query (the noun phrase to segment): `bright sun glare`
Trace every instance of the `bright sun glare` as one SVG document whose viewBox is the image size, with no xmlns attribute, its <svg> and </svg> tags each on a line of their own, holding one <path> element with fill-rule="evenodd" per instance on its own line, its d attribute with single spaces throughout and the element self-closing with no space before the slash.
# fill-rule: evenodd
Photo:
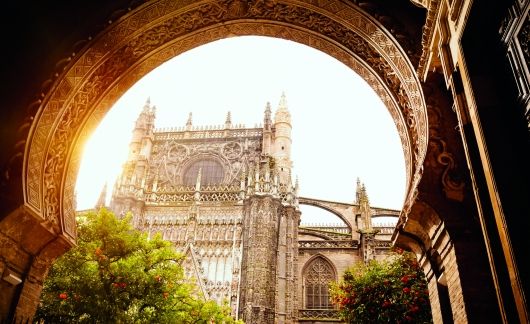
<svg viewBox="0 0 530 324">
<path fill-rule="evenodd" d="M 300 179 L 300 196 L 342 202 L 354 202 L 356 177 L 366 184 L 371 205 L 376 207 L 401 209 L 405 193 L 405 166 L 403 152 L 395 124 L 386 108 L 371 88 L 356 73 L 329 55 L 309 47 L 289 41 L 264 37 L 248 36 L 225 39 L 210 43 L 184 53 L 163 64 L 140 80 L 117 101 L 86 144 L 76 186 L 77 210 L 93 208 L 104 185 L 108 183 L 108 203 L 114 182 L 126 159 L 134 122 L 148 97 L 157 108 L 156 128 L 184 126 L 189 112 L 193 112 L 193 125 L 216 125 L 224 123 L 226 114 L 230 110 L 233 123 L 253 126 L 262 122 L 264 108 L 268 100 L 275 110 L 281 95 L 284 91 L 292 118 L 292 148 L 293 174 Z M 303 215 L 303 220 L 310 222 L 309 215 Z"/>
</svg>

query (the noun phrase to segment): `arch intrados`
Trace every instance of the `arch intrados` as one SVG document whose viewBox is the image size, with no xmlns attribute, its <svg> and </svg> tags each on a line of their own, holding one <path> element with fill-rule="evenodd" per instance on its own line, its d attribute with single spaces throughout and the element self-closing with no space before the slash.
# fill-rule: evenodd
<svg viewBox="0 0 530 324">
<path fill-rule="evenodd" d="M 349 228 L 350 232 L 352 231 L 352 225 L 348 220 L 348 219 L 338 212 L 331 208 L 325 205 L 315 202 L 309 201 L 306 199 L 299 201 L 299 205 L 311 206 L 317 208 L 324 210 L 336 216 L 343 221 L 348 228 Z"/>
<path fill-rule="evenodd" d="M 75 239 L 75 214 L 73 202 L 75 181 L 79 165 L 80 145 L 118 98 L 139 79 L 157 66 L 188 49 L 219 39 L 232 36 L 253 35 L 270 36 L 296 41 L 327 53 L 349 66 L 369 83 L 386 105 L 394 119 L 403 144 L 407 169 L 407 204 L 412 201 L 414 190 L 421 176 L 420 172 L 426 149 L 427 136 L 426 109 L 420 85 L 412 66 L 396 40 L 382 26 L 353 4 L 337 2 L 334 7 L 325 8 L 293 1 L 257 2 L 247 6 L 246 2 L 216 1 L 185 4 L 168 0 L 160 0 L 144 4 L 128 13 L 90 42 L 81 52 L 68 58 L 69 63 L 53 82 L 48 93 L 44 96 L 29 134 L 25 151 L 23 180 L 25 205 L 72 239 Z"/>
</svg>

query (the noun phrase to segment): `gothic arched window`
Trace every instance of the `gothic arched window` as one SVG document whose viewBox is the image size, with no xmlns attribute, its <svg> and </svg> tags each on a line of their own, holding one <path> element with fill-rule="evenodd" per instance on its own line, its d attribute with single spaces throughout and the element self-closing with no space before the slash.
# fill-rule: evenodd
<svg viewBox="0 0 530 324">
<path fill-rule="evenodd" d="M 224 170 L 222 166 L 218 161 L 211 159 L 203 159 L 195 162 L 188 167 L 184 173 L 183 180 L 184 185 L 191 186 L 195 186 L 199 169 L 201 170 L 201 185 L 215 184 L 219 184 L 223 182 L 224 176 Z"/>
<path fill-rule="evenodd" d="M 330 301 L 329 290 L 329 286 L 330 282 L 335 281 L 335 273 L 330 263 L 322 257 L 317 257 L 307 266 L 304 272 L 304 284 L 305 306 L 306 309 L 331 309 L 333 306 Z"/>
</svg>

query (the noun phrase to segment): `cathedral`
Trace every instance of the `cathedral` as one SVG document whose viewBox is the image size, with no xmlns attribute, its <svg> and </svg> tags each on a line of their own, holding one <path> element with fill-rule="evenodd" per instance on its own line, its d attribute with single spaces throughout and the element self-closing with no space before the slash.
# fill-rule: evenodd
<svg viewBox="0 0 530 324">
<path fill-rule="evenodd" d="M 298 180 L 291 178 L 292 161 L 291 156 L 291 118 L 285 95 L 282 95 L 273 117 L 270 103 L 266 104 L 262 125 L 251 128 L 232 123 L 230 112 L 222 125 L 194 126 L 191 112 L 185 126 L 155 130 L 156 108 L 147 100 L 134 126 L 127 160 L 112 192 L 111 208 L 118 216 L 132 211 L 134 226 L 150 235 L 158 233 L 175 244 L 185 255 L 184 268 L 187 276 L 195 282 L 201 295 L 221 303 L 229 303 L 234 316 L 248 323 L 289 323 L 310 321 L 314 324 L 314 319 L 338 320 L 337 314 L 329 299 L 328 284 L 340 278 L 345 269 L 355 263 L 383 257 L 391 245 L 390 238 L 394 228 L 391 224 L 372 227 L 372 217 L 398 217 L 400 211 L 370 207 L 365 187 L 357 180 L 356 196 L 351 204 L 299 197 Z M 300 204 L 317 206 L 333 213 L 343 221 L 338 225 L 300 225 Z"/>
</svg>

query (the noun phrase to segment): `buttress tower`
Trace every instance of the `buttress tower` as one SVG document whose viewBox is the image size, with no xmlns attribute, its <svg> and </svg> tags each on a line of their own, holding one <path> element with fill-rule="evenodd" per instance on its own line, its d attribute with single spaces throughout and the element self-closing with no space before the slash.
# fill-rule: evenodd
<svg viewBox="0 0 530 324">
<path fill-rule="evenodd" d="M 300 218 L 300 212 L 298 207 L 297 184 L 293 186 L 291 179 L 291 117 L 287 107 L 285 95 L 283 93 L 272 125 L 270 103 L 266 106 L 263 131 L 263 149 L 259 162 L 250 170 L 247 194 L 243 206 L 243 247 L 242 270 L 239 310 L 239 316 L 247 323 L 295 323 L 297 319 L 297 294 L 296 296 L 298 246 L 297 231 Z"/>
</svg>

